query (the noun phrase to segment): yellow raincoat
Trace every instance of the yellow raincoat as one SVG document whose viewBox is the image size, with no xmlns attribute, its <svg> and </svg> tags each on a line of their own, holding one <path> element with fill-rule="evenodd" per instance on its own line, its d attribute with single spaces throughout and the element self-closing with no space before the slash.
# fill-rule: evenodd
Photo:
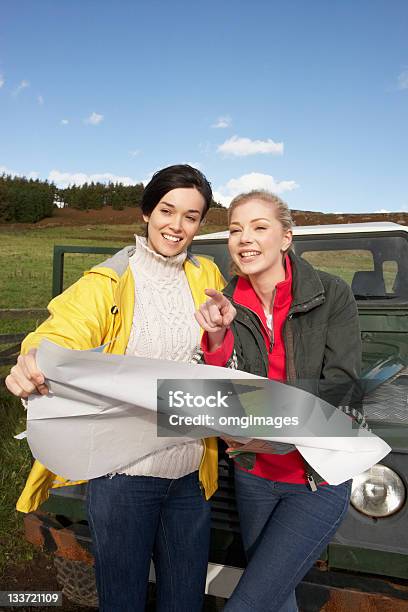
<svg viewBox="0 0 408 612">
<path fill-rule="evenodd" d="M 43 339 L 47 339 L 61 346 L 72 349 L 85 350 L 106 344 L 105 353 L 124 354 L 127 346 L 133 319 L 135 285 L 133 276 L 128 263 L 129 256 L 134 252 L 134 247 L 126 247 L 107 261 L 85 273 L 83 277 L 61 294 L 51 301 L 48 307 L 51 316 L 33 332 L 26 337 L 22 344 L 22 354 L 38 346 Z M 80 481 L 69 481 L 52 473 L 39 462 L 35 461 L 25 486 L 17 503 L 17 510 L 24 512 L 35 511 L 48 497 L 50 488 L 76 484 Z M 218 268 L 207 258 L 189 256 L 184 263 L 184 267 L 196 309 L 208 298 L 203 291 L 207 288 L 222 290 L 225 284 Z M 206 438 L 204 442 L 204 451 L 199 470 L 199 480 L 205 492 L 206 499 L 210 498 L 217 488 L 218 468 L 217 442 L 215 438 Z"/>
</svg>

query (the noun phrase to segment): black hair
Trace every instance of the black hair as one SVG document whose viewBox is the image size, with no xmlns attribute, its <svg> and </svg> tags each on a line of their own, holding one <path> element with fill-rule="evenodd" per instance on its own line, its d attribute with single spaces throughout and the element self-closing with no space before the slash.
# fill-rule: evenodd
<svg viewBox="0 0 408 612">
<path fill-rule="evenodd" d="M 203 219 L 206 214 L 212 201 L 212 191 L 210 183 L 200 171 L 186 164 L 181 165 L 173 165 L 160 170 L 155 173 L 150 181 L 146 186 L 144 190 L 141 202 L 141 207 L 143 214 L 149 216 L 165 194 L 174 189 L 181 188 L 196 188 L 199 193 L 203 196 L 205 202 L 202 217 Z"/>
</svg>

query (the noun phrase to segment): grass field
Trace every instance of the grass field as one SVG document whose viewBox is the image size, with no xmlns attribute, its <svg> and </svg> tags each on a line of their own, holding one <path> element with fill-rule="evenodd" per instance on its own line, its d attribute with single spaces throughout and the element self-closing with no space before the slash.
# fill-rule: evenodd
<svg viewBox="0 0 408 612">
<path fill-rule="evenodd" d="M 0 452 L 0 580 L 9 563 L 20 563 L 31 559 L 33 555 L 32 547 L 25 541 L 23 533 L 22 515 L 16 512 L 14 508 L 19 493 L 23 487 L 31 465 L 31 454 L 25 441 L 16 441 L 13 436 L 25 429 L 24 411 L 20 401 L 16 398 L 11 398 L 5 390 L 0 389 L 0 417 L 1 421 Z"/>
<path fill-rule="evenodd" d="M 0 231 L 0 308 L 25 308 L 46 307 L 51 295 L 53 247 L 57 244 L 73 245 L 114 246 L 120 247 L 126 244 L 130 244 L 133 239 L 131 229 L 127 226 L 63 227 L 38 229 L 14 230 L 8 229 L 3 226 Z M 67 278 L 67 282 L 71 282 L 81 275 L 83 270 L 104 258 L 100 255 L 87 259 L 83 256 L 76 256 L 72 255 L 67 257 Z"/>
<path fill-rule="evenodd" d="M 61 227 L 15 230 L 0 225 L 0 308 L 40 308 L 46 306 L 51 297 L 52 267 L 53 249 L 54 245 L 79 245 L 120 247 L 134 243 L 134 233 L 142 234 L 145 228 L 141 225 L 130 226 L 115 225 L 97 225 L 93 226 Z M 66 256 L 65 286 L 69 285 L 82 275 L 82 272 L 103 260 L 104 255 L 85 255 L 74 254 Z M 213 225 L 203 225 L 202 232 L 207 233 L 224 229 Z"/>
</svg>

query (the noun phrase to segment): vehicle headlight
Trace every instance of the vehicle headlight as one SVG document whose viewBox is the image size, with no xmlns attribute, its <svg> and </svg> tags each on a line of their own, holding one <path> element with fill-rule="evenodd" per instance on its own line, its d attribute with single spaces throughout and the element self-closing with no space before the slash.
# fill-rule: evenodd
<svg viewBox="0 0 408 612">
<path fill-rule="evenodd" d="M 396 472 L 389 468 L 381 464 L 377 464 L 353 479 L 351 498 L 351 503 L 354 508 L 365 515 L 373 517 L 387 517 L 399 511 L 404 504 L 406 496 L 406 490 L 403 482 Z"/>
</svg>

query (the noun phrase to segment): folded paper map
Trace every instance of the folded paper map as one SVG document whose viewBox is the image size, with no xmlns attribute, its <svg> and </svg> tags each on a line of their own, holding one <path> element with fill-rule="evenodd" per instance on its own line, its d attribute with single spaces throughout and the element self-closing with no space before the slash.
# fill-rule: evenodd
<svg viewBox="0 0 408 612">
<path fill-rule="evenodd" d="M 191 440 L 200 436 L 221 435 L 232 438 L 243 436 L 284 444 L 294 445 L 313 468 L 330 484 L 338 484 L 364 471 L 387 455 L 391 449 L 384 441 L 366 429 L 353 428 L 347 433 L 351 421 L 345 414 L 307 392 L 239 371 L 216 367 L 101 353 L 93 351 L 76 351 L 63 348 L 44 340 L 37 351 L 37 364 L 45 376 L 51 393 L 47 396 L 33 395 L 29 397 L 27 416 L 27 439 L 34 457 L 53 472 L 71 480 L 88 479 L 117 471 L 152 452 Z M 157 382 L 171 380 L 188 381 L 192 389 L 225 381 L 233 390 L 228 392 L 233 397 L 236 388 L 241 409 L 247 416 L 251 411 L 251 396 L 254 400 L 255 412 L 266 405 L 263 397 L 269 399 L 265 409 L 274 414 L 290 412 L 299 415 L 301 427 L 288 435 L 284 432 L 272 431 L 273 435 L 255 435 L 249 430 L 241 430 L 236 424 L 230 425 L 227 416 L 217 419 L 217 410 L 213 408 L 211 413 L 213 420 L 197 431 L 190 426 L 183 435 L 158 436 L 157 421 L 159 404 L 160 418 L 163 416 L 158 399 L 164 388 Z M 198 407 L 185 405 L 181 412 L 167 407 L 164 416 L 176 422 L 182 412 L 185 423 L 186 416 L 197 417 Z M 243 384 L 245 388 L 245 402 L 239 391 Z"/>
</svg>

